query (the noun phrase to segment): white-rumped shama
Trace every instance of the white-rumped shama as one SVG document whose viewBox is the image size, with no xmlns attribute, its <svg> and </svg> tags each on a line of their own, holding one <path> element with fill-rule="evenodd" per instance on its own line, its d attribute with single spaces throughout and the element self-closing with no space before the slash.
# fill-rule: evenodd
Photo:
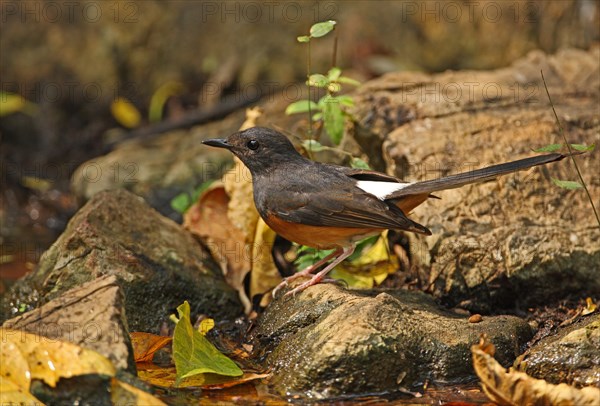
<svg viewBox="0 0 600 406">
<path fill-rule="evenodd" d="M 301 271 L 287 278 L 274 290 L 273 295 L 291 280 L 309 275 L 334 258 L 331 263 L 306 282 L 296 287 L 286 294 L 293 294 L 321 281 L 329 271 L 354 252 L 356 242 L 366 237 L 377 234 L 387 229 L 410 231 L 431 236 L 430 230 L 408 218 L 406 214 L 432 196 L 432 192 L 460 187 L 468 184 L 489 180 L 499 176 L 564 159 L 562 154 L 554 153 L 532 157 L 427 181 L 407 183 L 382 173 L 316 162 L 303 157 L 283 134 L 268 128 L 255 127 L 231 135 L 226 139 L 210 139 L 202 142 L 206 145 L 228 149 L 246 165 L 252 174 L 254 201 L 259 214 L 276 233 L 293 242 L 320 249 L 336 249 L 330 255 Z"/>
</svg>

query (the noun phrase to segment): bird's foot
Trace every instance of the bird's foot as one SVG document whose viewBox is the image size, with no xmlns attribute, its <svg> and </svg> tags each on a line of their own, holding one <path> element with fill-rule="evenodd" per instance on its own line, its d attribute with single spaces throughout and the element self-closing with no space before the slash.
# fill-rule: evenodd
<svg viewBox="0 0 600 406">
<path fill-rule="evenodd" d="M 314 285 L 322 283 L 330 283 L 340 285 L 346 285 L 345 281 L 336 279 L 329 278 L 325 278 L 320 274 L 315 275 L 309 280 L 297 286 L 293 289 L 285 293 L 284 297 L 294 296 L 298 293 L 303 291 L 307 288 Z"/>
<path fill-rule="evenodd" d="M 306 277 L 313 277 L 312 273 L 316 268 L 313 264 L 300 271 L 288 277 L 284 278 L 282 282 L 275 287 L 272 292 L 273 299 L 275 298 L 278 292 L 283 288 L 289 286 L 289 282 L 293 281 L 299 278 Z"/>
</svg>

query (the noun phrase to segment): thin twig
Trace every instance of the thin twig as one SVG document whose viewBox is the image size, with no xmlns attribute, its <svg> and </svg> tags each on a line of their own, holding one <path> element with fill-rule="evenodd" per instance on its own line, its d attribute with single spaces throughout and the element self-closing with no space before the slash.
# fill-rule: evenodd
<svg viewBox="0 0 600 406">
<path fill-rule="evenodd" d="M 553 112 L 561 135 L 568 149 L 570 157 L 574 165 L 579 178 L 582 185 L 587 195 L 599 226 L 600 228 L 600 217 L 597 211 L 590 193 L 584 180 L 581 173 L 576 161 L 570 144 L 567 139 L 552 101 L 542 70 L 540 71 L 541 75 L 544 86 Z"/>
</svg>

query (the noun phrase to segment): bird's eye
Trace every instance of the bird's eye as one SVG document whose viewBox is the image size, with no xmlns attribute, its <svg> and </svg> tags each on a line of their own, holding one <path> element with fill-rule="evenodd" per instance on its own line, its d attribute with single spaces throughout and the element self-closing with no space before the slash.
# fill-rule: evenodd
<svg viewBox="0 0 600 406">
<path fill-rule="evenodd" d="M 252 150 L 256 150 L 259 146 L 259 145 L 258 141 L 254 140 L 251 140 L 247 142 L 247 147 Z"/>
</svg>

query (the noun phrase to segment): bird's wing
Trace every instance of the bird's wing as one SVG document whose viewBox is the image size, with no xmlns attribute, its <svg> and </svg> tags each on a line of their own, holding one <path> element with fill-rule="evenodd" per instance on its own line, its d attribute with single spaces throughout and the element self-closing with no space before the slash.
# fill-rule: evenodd
<svg viewBox="0 0 600 406">
<path fill-rule="evenodd" d="M 427 228 L 407 218 L 402 211 L 392 204 L 382 201 L 351 184 L 343 190 L 337 190 L 334 194 L 330 190 L 303 192 L 292 194 L 287 194 L 286 198 L 279 201 L 276 207 L 271 208 L 271 213 L 277 215 L 280 219 L 290 222 L 316 226 L 352 228 L 366 228 L 395 229 L 411 231 L 424 234 L 431 234 Z"/>
</svg>

